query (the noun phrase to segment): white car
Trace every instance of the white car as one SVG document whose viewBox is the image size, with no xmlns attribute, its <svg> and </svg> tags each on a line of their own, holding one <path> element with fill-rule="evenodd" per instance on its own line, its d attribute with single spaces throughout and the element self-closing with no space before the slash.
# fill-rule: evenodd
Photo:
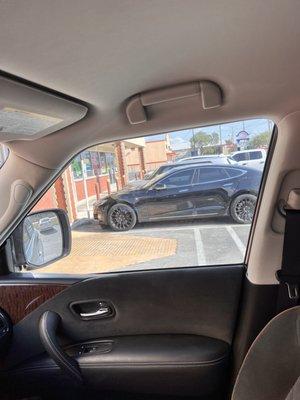
<svg viewBox="0 0 300 400">
<path fill-rule="evenodd" d="M 188 163 L 203 162 L 207 162 L 213 164 L 222 164 L 226 165 L 231 164 L 236 164 L 236 162 L 229 157 L 223 154 L 219 154 L 221 155 L 211 155 L 195 156 L 191 157 L 183 158 L 175 162 L 178 163 Z"/>
<path fill-rule="evenodd" d="M 233 159 L 237 164 L 256 168 L 263 169 L 266 159 L 266 150 L 262 149 L 256 149 L 252 150 L 248 150 L 238 151 L 231 154 L 231 159 Z"/>
</svg>

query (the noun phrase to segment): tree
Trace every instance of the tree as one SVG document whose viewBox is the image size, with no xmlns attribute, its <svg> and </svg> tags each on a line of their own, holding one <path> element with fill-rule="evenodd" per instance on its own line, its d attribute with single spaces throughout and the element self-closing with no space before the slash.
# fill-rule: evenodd
<svg viewBox="0 0 300 400">
<path fill-rule="evenodd" d="M 216 132 L 212 132 L 210 136 L 211 136 L 211 143 L 209 144 L 214 145 L 220 144 L 219 143 L 219 139 L 220 141 L 219 134 Z"/>
<path fill-rule="evenodd" d="M 271 135 L 272 134 L 268 131 L 265 131 L 251 138 L 248 143 L 247 148 L 252 149 L 254 149 L 264 147 L 268 147 L 270 141 Z"/>
<path fill-rule="evenodd" d="M 229 146 L 234 146 L 234 142 L 230 139 L 226 139 L 225 142 L 226 145 Z"/>
<path fill-rule="evenodd" d="M 191 146 L 192 148 L 196 148 L 200 149 L 201 153 L 204 146 L 214 145 L 218 144 L 219 141 L 219 137 L 218 133 L 214 132 L 210 134 L 206 133 L 202 131 L 197 131 L 190 140 Z"/>
</svg>

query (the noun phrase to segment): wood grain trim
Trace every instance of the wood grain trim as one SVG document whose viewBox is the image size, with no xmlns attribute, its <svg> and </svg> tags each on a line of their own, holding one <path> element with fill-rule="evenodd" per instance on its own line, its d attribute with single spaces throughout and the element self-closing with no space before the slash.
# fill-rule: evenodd
<svg viewBox="0 0 300 400">
<path fill-rule="evenodd" d="M 65 284 L 17 284 L 15 285 L 0 285 L 0 307 L 8 313 L 11 319 L 13 324 L 15 324 L 23 319 L 27 315 L 29 314 L 39 306 L 59 293 L 69 286 Z"/>
</svg>

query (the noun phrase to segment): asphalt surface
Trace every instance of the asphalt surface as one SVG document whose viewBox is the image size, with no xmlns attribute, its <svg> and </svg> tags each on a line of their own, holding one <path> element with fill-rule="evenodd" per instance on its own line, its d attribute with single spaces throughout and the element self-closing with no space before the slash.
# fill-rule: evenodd
<svg viewBox="0 0 300 400">
<path fill-rule="evenodd" d="M 103 232 L 108 232 L 112 235 L 121 235 L 125 236 L 130 235 L 145 237 L 162 238 L 169 238 L 177 240 L 177 245 L 176 254 L 166 257 L 134 264 L 122 268 L 122 270 L 144 269 L 167 268 L 172 268 L 188 266 L 201 266 L 210 265 L 233 264 L 243 262 L 247 244 L 250 229 L 250 225 L 240 225 L 232 222 L 231 218 L 214 218 L 216 219 L 194 220 L 187 222 L 160 222 L 140 224 L 130 231 L 122 232 L 113 232 L 108 229 L 102 229 L 94 220 L 89 224 L 80 226 L 75 230 L 85 232 L 92 232 L 99 236 Z M 110 270 L 117 270 L 113 268 Z"/>
</svg>

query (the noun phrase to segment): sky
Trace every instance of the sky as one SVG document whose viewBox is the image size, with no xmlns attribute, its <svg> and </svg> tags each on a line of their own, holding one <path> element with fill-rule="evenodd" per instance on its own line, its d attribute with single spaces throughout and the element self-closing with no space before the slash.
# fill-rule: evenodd
<svg viewBox="0 0 300 400">
<path fill-rule="evenodd" d="M 224 124 L 221 125 L 221 132 L 222 144 L 228 139 L 234 140 L 236 136 L 240 131 L 244 130 L 250 134 L 250 138 L 260 133 L 268 130 L 273 128 L 273 123 L 265 119 L 253 119 L 249 120 Z M 169 133 L 170 141 L 172 150 L 177 150 L 186 149 L 190 147 L 190 141 L 189 141 L 193 134 L 193 129 L 186 129 L 188 130 L 183 130 Z M 217 132 L 219 135 L 220 131 L 219 125 L 214 125 L 214 126 L 195 128 L 194 131 L 195 133 L 200 130 L 207 133 Z M 161 135 L 157 135 L 145 137 L 146 141 L 158 140 L 159 139 L 164 139 L 166 135 L 162 134 Z"/>
</svg>

